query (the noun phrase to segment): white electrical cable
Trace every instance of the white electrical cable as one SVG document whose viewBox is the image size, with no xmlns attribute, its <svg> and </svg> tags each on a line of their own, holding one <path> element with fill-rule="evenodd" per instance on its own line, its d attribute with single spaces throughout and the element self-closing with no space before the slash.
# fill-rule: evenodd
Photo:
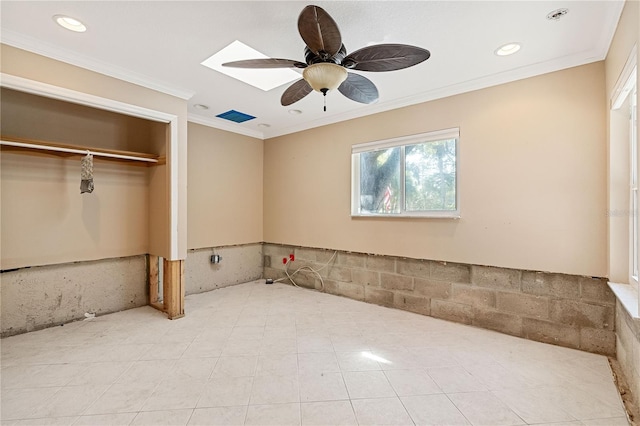
<svg viewBox="0 0 640 426">
<path fill-rule="evenodd" d="M 288 278 L 292 283 L 296 287 L 301 287 L 292 279 L 297 273 L 303 270 L 307 270 L 317 275 L 320 280 L 321 284 L 321 291 L 324 291 L 324 282 L 322 277 L 319 272 L 328 266 L 333 260 L 337 254 L 337 251 L 335 251 L 331 257 L 323 266 L 318 269 L 314 269 L 309 266 L 303 266 L 294 271 L 292 274 L 289 274 L 288 269 L 291 259 L 287 258 L 284 271 L 287 276 L 287 278 L 282 278 L 273 281 L 275 282 L 279 282 L 283 281 Z"/>
</svg>

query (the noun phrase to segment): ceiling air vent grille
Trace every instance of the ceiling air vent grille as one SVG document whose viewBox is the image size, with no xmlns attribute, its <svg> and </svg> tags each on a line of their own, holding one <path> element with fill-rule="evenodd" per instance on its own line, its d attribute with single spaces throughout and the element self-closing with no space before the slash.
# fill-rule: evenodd
<svg viewBox="0 0 640 426">
<path fill-rule="evenodd" d="M 217 117 L 238 123 L 241 123 L 250 120 L 255 119 L 256 117 L 234 110 L 230 110 L 215 116 Z"/>
</svg>

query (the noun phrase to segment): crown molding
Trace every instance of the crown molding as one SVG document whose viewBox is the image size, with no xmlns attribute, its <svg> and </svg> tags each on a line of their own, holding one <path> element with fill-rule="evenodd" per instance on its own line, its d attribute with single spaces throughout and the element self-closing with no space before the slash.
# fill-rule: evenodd
<svg viewBox="0 0 640 426">
<path fill-rule="evenodd" d="M 187 119 L 190 122 L 214 128 L 255 138 L 262 140 L 264 140 L 264 133 L 257 130 L 249 129 L 242 127 L 238 124 L 229 123 L 225 120 L 218 118 L 211 118 L 189 113 Z"/>
<path fill-rule="evenodd" d="M 186 100 L 190 99 L 195 93 L 195 92 L 175 87 L 165 82 L 153 79 L 141 74 L 72 52 L 62 48 L 10 30 L 2 29 L 0 41 L 5 44 L 40 55 L 47 57 L 121 80 L 176 97 Z"/>
</svg>

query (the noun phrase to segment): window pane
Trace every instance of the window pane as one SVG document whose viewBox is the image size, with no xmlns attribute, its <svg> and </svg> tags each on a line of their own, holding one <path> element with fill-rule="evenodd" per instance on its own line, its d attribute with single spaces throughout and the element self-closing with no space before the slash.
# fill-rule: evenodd
<svg viewBox="0 0 640 426">
<path fill-rule="evenodd" d="M 456 210 L 456 139 L 438 141 L 406 146 L 405 151 L 406 158 L 405 163 L 405 202 L 407 211 Z"/>
<path fill-rule="evenodd" d="M 396 147 L 383 150 L 360 153 L 360 212 L 381 214 L 400 213 L 400 147 Z"/>
</svg>

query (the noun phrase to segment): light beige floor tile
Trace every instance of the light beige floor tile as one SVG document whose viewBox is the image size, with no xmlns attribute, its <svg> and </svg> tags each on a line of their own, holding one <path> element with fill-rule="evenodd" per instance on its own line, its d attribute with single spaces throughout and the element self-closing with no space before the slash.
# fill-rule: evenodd
<svg viewBox="0 0 640 426">
<path fill-rule="evenodd" d="M 250 402 L 251 405 L 300 402 L 300 397 L 298 379 L 297 375 L 278 376 L 276 375 L 264 375 L 262 376 L 256 376 L 254 379 Z"/>
<path fill-rule="evenodd" d="M 420 426 L 425 425 L 447 425 L 452 426 L 465 425 L 469 425 L 469 423 L 461 412 L 449 399 L 445 394 L 438 394 L 436 395 L 430 395 L 408 396 L 400 398 L 403 404 L 416 425 Z"/>
<path fill-rule="evenodd" d="M 561 386 L 557 387 L 545 387 L 545 397 L 561 406 L 567 412 L 576 419 L 581 420 L 624 417 L 625 413 L 623 406 L 617 402 L 613 404 L 593 397 L 579 389 L 572 388 L 567 386 Z"/>
<path fill-rule="evenodd" d="M 351 352 L 337 352 L 336 355 L 341 371 L 345 372 L 348 371 L 364 371 L 381 370 L 380 363 L 378 363 L 374 355 L 366 349 L 365 351 Z"/>
<path fill-rule="evenodd" d="M 582 424 L 585 426 L 629 426 L 629 422 L 626 416 L 620 416 L 622 417 L 608 418 L 602 418 L 596 419 L 582 420 Z"/>
<path fill-rule="evenodd" d="M 423 395 L 442 393 L 442 391 L 432 379 L 428 376 L 424 370 L 387 370 L 384 373 L 393 388 L 398 396 Z"/>
<path fill-rule="evenodd" d="M 561 405 L 552 399 L 547 397 L 544 388 L 535 388 L 531 389 L 513 389 L 493 391 L 496 396 L 527 423 L 543 423 L 566 422 L 575 421 L 576 419 L 566 412 Z"/>
<path fill-rule="evenodd" d="M 246 377 L 255 375 L 258 361 L 258 356 L 224 356 L 219 358 L 212 374 L 212 378 L 225 376 L 228 377 Z"/>
<path fill-rule="evenodd" d="M 81 414 L 107 390 L 108 385 L 86 385 L 82 386 L 70 386 L 62 388 L 42 405 L 38 406 L 32 414 L 35 417 L 55 417 L 76 416 Z"/>
<path fill-rule="evenodd" d="M 195 409 L 189 421 L 188 425 L 193 426 L 243 426 L 246 416 L 247 406 L 231 406 L 227 407 L 221 407 L 209 408 Z"/>
<path fill-rule="evenodd" d="M 173 359 L 179 359 L 185 351 L 189 346 L 189 343 L 181 342 L 183 343 L 177 343 L 167 344 L 163 337 L 164 343 L 159 344 L 155 344 L 149 348 L 146 352 L 141 355 L 140 360 L 150 360 Z"/>
<path fill-rule="evenodd" d="M 397 396 L 386 377 L 382 371 L 365 371 L 363 372 L 347 372 L 343 373 L 344 380 L 351 399 L 368 398 L 380 398 Z"/>
<path fill-rule="evenodd" d="M 162 381 L 156 388 L 153 393 L 146 401 L 140 411 L 154 411 L 167 410 L 190 409 L 195 408 L 197 403 L 204 391 L 207 382 L 200 380 L 195 380 L 173 379 L 175 380 Z"/>
<path fill-rule="evenodd" d="M 92 385 L 109 385 L 115 383 L 118 378 L 132 365 L 132 361 L 126 361 L 122 362 L 102 362 L 86 364 L 87 368 L 68 383 L 69 386 Z"/>
<path fill-rule="evenodd" d="M 299 376 L 300 397 L 300 402 L 323 401 L 331 401 L 348 399 L 349 397 L 344 382 L 343 378 L 341 373 L 335 373 L 324 372 L 320 373 L 314 373 L 304 374 Z"/>
<path fill-rule="evenodd" d="M 64 386 L 87 369 L 87 364 L 49 364 L 47 365 L 24 365 L 9 367 L 2 370 L 2 388 L 5 389 Z"/>
<path fill-rule="evenodd" d="M 197 342 L 193 341 L 182 354 L 181 357 L 183 359 L 206 358 L 216 358 L 222 355 L 224 349 L 227 343 L 218 341 L 201 341 Z"/>
<path fill-rule="evenodd" d="M 207 381 L 212 374 L 219 358 L 195 358 L 191 359 L 178 359 L 173 366 L 168 372 L 166 376 L 167 380 L 181 379 L 184 380 L 198 380 Z"/>
<path fill-rule="evenodd" d="M 469 392 L 467 393 L 458 393 L 448 394 L 449 398 L 470 422 L 475 426 L 485 425 L 490 426 L 513 425 L 521 425 L 526 423 L 495 396 L 490 392 Z"/>
<path fill-rule="evenodd" d="M 210 407 L 231 406 L 248 405 L 251 394 L 253 379 L 252 377 L 217 377 L 211 379 L 205 386 L 202 395 L 197 404 L 197 408 Z"/>
<path fill-rule="evenodd" d="M 469 373 L 461 366 L 455 367 L 430 368 L 426 370 L 428 374 L 445 393 L 468 392 L 482 391 L 487 390 L 487 386 L 485 385 Z"/>
<path fill-rule="evenodd" d="M 333 345 L 329 337 L 321 336 L 302 336 L 297 339 L 297 349 L 298 353 L 330 352 L 334 351 Z"/>
<path fill-rule="evenodd" d="M 283 338 L 268 336 L 270 337 L 265 336 L 262 342 L 262 346 L 260 350 L 260 354 L 297 354 L 297 345 L 295 337 L 281 337 Z"/>
<path fill-rule="evenodd" d="M 12 424 L 15 426 L 68 426 L 73 425 L 77 419 L 76 415 L 72 417 L 61 417 L 39 418 L 19 420 Z"/>
<path fill-rule="evenodd" d="M 271 354 L 261 355 L 258 359 L 256 372 L 256 376 L 269 375 L 295 375 L 298 371 L 297 356 L 294 352 L 290 354 Z"/>
<path fill-rule="evenodd" d="M 398 398 L 383 398 L 379 399 L 363 399 L 353 400 L 352 403 L 359 425 L 392 425 L 396 426 L 405 425 L 413 425 L 414 423 L 401 402 Z"/>
<path fill-rule="evenodd" d="M 176 362 L 176 360 L 147 360 L 143 361 L 134 361 L 129 368 L 117 379 L 116 383 L 122 384 L 137 383 L 159 383 L 164 377 L 164 372 L 172 369 Z"/>
<path fill-rule="evenodd" d="M 247 339 L 243 340 L 237 339 L 239 340 L 229 340 L 224 347 L 221 352 L 220 356 L 255 356 L 259 355 L 262 345 L 262 339 Z"/>
<path fill-rule="evenodd" d="M 129 425 L 136 415 L 136 412 L 131 412 L 129 413 L 110 414 L 98 415 L 88 415 L 80 416 L 73 424 L 73 426 L 124 426 Z"/>
<path fill-rule="evenodd" d="M 139 412 L 135 417 L 131 423 L 132 426 L 182 426 L 186 425 L 190 418 L 193 410 L 189 409 L 185 409 L 181 410 L 167 410 L 159 411 Z"/>
<path fill-rule="evenodd" d="M 291 403 L 287 404 L 253 405 L 249 405 L 245 425 L 266 426 L 295 426 L 300 425 L 300 403 Z"/>
<path fill-rule="evenodd" d="M 29 418 L 36 408 L 44 404 L 58 392 L 62 388 L 56 387 L 49 387 L 45 388 L 24 388 L 8 390 L 3 390 L 1 395 L 0 404 L 1 420 L 22 419 Z"/>
<path fill-rule="evenodd" d="M 301 424 L 304 426 L 324 426 L 328 425 L 341 426 L 357 426 L 358 424 L 350 400 L 343 400 L 341 401 L 331 401 L 317 402 L 301 403 Z"/>
<path fill-rule="evenodd" d="M 156 383 L 132 383 L 120 384 L 116 383 L 110 387 L 83 413 L 84 415 L 103 414 L 130 412 L 139 411 L 148 398 L 153 392 L 156 386 Z"/>
<path fill-rule="evenodd" d="M 106 347 L 100 356 L 92 361 L 98 362 L 121 361 L 136 361 L 154 345 L 150 343 L 151 344 L 133 344 L 111 345 Z"/>
<path fill-rule="evenodd" d="M 298 354 L 298 370 L 300 374 L 303 374 L 317 372 L 337 372 L 341 371 L 335 353 L 331 352 L 327 352 L 325 353 L 302 353 Z"/>
</svg>

